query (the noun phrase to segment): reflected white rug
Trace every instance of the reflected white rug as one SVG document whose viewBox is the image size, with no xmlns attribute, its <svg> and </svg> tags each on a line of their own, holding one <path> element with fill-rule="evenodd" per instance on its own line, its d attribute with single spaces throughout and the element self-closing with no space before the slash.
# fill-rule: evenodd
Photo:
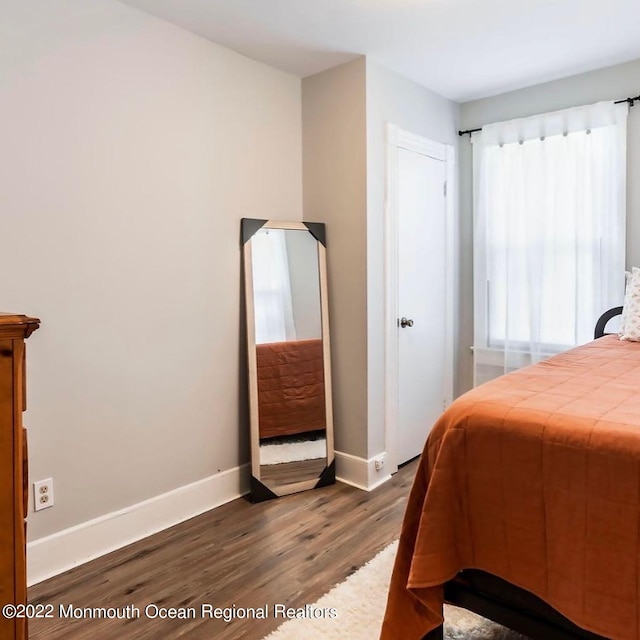
<svg viewBox="0 0 640 640">
<path fill-rule="evenodd" d="M 262 445 L 259 447 L 260 453 L 260 465 L 271 465 L 299 461 L 324 458 L 327 456 L 326 440 L 322 438 L 315 440 L 308 440 L 304 441 Z"/>
<path fill-rule="evenodd" d="M 385 606 L 388 587 L 397 545 L 394 541 L 368 563 L 330 591 L 313 605 L 314 610 L 333 609 L 338 613 L 336 618 L 325 617 L 317 619 L 305 618 L 288 620 L 264 640 L 374 640 L 378 638 Z M 445 639 L 450 640 L 527 640 L 523 636 L 460 608 L 445 605 Z"/>
</svg>

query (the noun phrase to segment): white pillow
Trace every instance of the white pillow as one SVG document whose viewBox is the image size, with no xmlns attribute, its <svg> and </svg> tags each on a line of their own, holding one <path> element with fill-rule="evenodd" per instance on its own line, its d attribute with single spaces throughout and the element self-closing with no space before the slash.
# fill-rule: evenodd
<svg viewBox="0 0 640 640">
<path fill-rule="evenodd" d="M 640 268 L 633 266 L 631 276 L 627 281 L 622 316 L 619 335 L 620 339 L 640 342 Z"/>
<path fill-rule="evenodd" d="M 619 336 L 622 336 L 624 333 L 625 322 L 626 318 L 625 308 L 623 305 L 623 310 L 621 315 L 619 327 Z M 632 275 L 632 271 L 625 271 L 625 283 L 624 287 L 625 293 L 625 297 Z"/>
</svg>

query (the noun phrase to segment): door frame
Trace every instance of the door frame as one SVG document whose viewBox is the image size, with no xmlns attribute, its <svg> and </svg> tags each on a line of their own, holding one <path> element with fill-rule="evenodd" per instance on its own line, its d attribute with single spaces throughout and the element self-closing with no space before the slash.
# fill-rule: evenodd
<svg viewBox="0 0 640 640">
<path fill-rule="evenodd" d="M 455 175 L 455 146 L 433 141 L 405 130 L 388 122 L 386 126 L 387 150 L 387 172 L 385 206 L 385 265 L 385 391 L 384 398 L 385 446 L 387 457 L 386 465 L 389 473 L 395 473 L 398 468 L 398 438 L 399 434 L 398 415 L 399 390 L 398 385 L 399 358 L 398 329 L 398 186 L 398 149 L 406 149 L 445 162 L 445 231 L 446 235 L 445 258 L 446 271 L 445 326 L 445 407 L 453 401 L 454 326 L 454 307 L 456 266 Z"/>
</svg>

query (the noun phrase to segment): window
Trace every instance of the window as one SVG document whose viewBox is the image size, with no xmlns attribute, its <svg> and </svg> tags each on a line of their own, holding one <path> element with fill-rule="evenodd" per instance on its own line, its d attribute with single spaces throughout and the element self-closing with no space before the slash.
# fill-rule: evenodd
<svg viewBox="0 0 640 640">
<path fill-rule="evenodd" d="M 592 339 L 596 319 L 608 308 L 621 304 L 624 288 L 626 137 L 627 104 L 603 103 L 489 126 L 474 138 L 474 267 L 476 384 Z"/>
<path fill-rule="evenodd" d="M 252 262 L 255 314 L 255 340 L 257 344 L 294 340 L 296 336 L 293 313 L 287 246 L 284 229 L 263 229 L 254 234 L 252 241 Z"/>
</svg>

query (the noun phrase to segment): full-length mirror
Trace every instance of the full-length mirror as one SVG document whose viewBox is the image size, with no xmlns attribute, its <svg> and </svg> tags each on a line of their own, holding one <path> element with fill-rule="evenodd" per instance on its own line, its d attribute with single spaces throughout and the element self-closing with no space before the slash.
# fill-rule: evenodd
<svg viewBox="0 0 640 640">
<path fill-rule="evenodd" d="M 251 493 L 255 502 L 329 484 L 335 482 L 331 393 L 330 354 L 327 302 L 325 236 L 324 224 L 243 219 L 242 225 L 247 323 L 252 472 Z"/>
</svg>

